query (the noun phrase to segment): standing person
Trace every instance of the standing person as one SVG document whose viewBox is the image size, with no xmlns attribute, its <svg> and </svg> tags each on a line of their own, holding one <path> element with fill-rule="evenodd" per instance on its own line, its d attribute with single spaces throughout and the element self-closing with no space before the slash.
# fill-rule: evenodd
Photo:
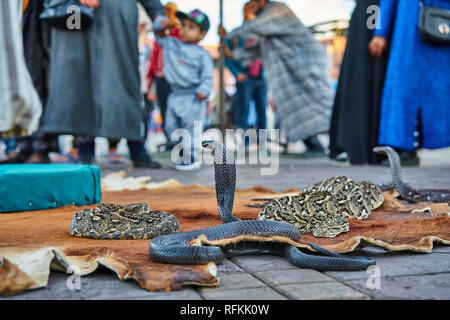
<svg viewBox="0 0 450 320">
<path fill-rule="evenodd" d="M 88 30 L 79 30 L 71 32 L 53 29 L 50 74 L 50 94 L 47 105 L 44 130 L 48 132 L 72 134 L 78 136 L 78 152 L 81 163 L 92 163 L 95 148 L 94 137 L 98 136 L 116 139 L 126 138 L 134 167 L 160 168 L 160 164 L 152 160 L 145 150 L 142 132 L 142 96 L 140 88 L 138 39 L 138 12 L 137 1 L 107 0 L 80 0 L 81 4 L 96 8 L 92 25 Z M 139 0 L 152 19 L 164 12 L 159 0 Z"/>
<path fill-rule="evenodd" d="M 418 130 L 421 147 L 432 149 L 450 146 L 450 46 L 436 44 L 424 40 L 420 37 L 418 23 L 421 4 L 450 10 L 450 0 L 380 0 L 381 27 L 377 29 L 369 47 L 372 55 L 379 59 L 384 51 L 388 46 L 390 53 L 382 100 L 380 120 L 379 144 L 392 146 L 398 150 L 403 164 L 420 164 L 417 157 L 414 131 Z"/>
<path fill-rule="evenodd" d="M 167 100 L 171 90 L 170 85 L 165 78 L 163 72 L 164 61 L 163 50 L 159 44 L 155 42 L 153 50 L 150 56 L 150 65 L 148 71 L 148 84 L 149 90 L 148 97 L 150 101 L 157 101 L 159 107 L 162 120 L 162 127 L 168 141 L 171 139 L 165 131 L 165 115 L 167 108 Z M 176 17 L 176 13 L 178 10 L 177 4 L 170 2 L 165 5 L 165 16 L 170 20 L 169 36 L 179 38 L 180 25 Z M 156 91 L 156 97 L 151 88 L 154 84 Z M 167 146 L 171 145 L 169 142 Z"/>
<path fill-rule="evenodd" d="M 39 0 L 30 0 L 23 3 L 22 33 L 23 39 L 23 48 L 26 64 L 34 86 L 39 96 L 41 102 L 44 107 L 48 90 L 47 85 L 48 61 L 49 29 L 38 17 L 43 9 L 43 3 Z M 58 151 L 57 137 L 51 139 L 39 130 L 31 135 L 9 140 L 15 142 L 13 150 L 7 148 L 7 151 L 14 151 L 8 153 L 8 158 L 0 163 L 19 163 L 30 162 L 30 158 L 34 162 L 50 162 L 47 154 L 51 151 Z M 56 150 L 50 150 L 50 145 L 56 146 Z M 12 145 L 8 144 L 11 148 Z M 56 140 L 56 142 L 50 140 Z"/>
<path fill-rule="evenodd" d="M 28 136 L 35 132 L 39 126 L 39 121 L 42 111 L 42 105 L 37 92 L 33 85 L 31 77 L 26 65 L 24 54 L 23 42 L 22 23 L 23 12 L 22 1 L 12 0 L 2 0 L 0 7 L 0 101 L 0 138 L 5 137 L 19 137 Z"/>
<path fill-rule="evenodd" d="M 41 0 L 29 0 L 27 6 L 24 11 L 23 27 L 24 47 L 24 51 L 26 63 L 35 87 L 39 95 L 43 108 L 43 114 L 45 114 L 45 108 L 49 92 L 49 80 L 50 46 L 51 41 L 50 36 L 50 28 L 46 23 L 39 19 L 39 16 L 42 12 L 45 6 Z M 41 116 L 40 121 L 39 130 L 29 137 L 22 139 L 19 143 L 20 152 L 24 152 L 31 156 L 25 163 L 50 163 L 49 152 L 59 152 L 58 138 L 58 134 L 51 134 L 43 132 L 42 127 L 44 124 L 44 116 Z"/>
<path fill-rule="evenodd" d="M 146 15 L 144 15 L 140 10 L 140 20 L 138 28 L 139 44 L 139 70 L 141 82 L 141 93 L 143 97 L 143 112 L 144 134 L 143 139 L 145 143 L 146 139 L 147 141 L 150 124 L 150 120 L 154 109 L 154 102 L 148 99 L 148 89 L 149 85 L 147 75 L 150 63 L 150 53 L 153 46 L 154 40 L 149 37 L 149 33 L 152 27 Z"/>
<path fill-rule="evenodd" d="M 235 122 L 238 127 L 243 129 L 244 131 L 248 129 L 248 117 L 250 105 L 253 99 L 257 115 L 257 125 L 258 129 L 266 129 L 267 86 L 264 77 L 261 57 L 254 60 L 249 66 L 245 66 L 238 60 L 227 58 L 225 60 L 226 66 L 234 76 L 236 80 L 236 92 L 235 96 L 236 106 L 236 116 Z M 225 43 L 229 50 L 240 48 L 251 45 L 256 44 L 258 40 L 256 36 L 249 35 L 246 39 L 236 37 L 232 39 L 225 39 Z M 255 15 L 251 8 L 251 3 L 249 2 L 244 5 L 244 22 L 255 19 Z M 226 38 L 226 32 L 224 28 L 219 27 L 219 34 L 222 38 Z"/>
<path fill-rule="evenodd" d="M 330 158 L 341 161 L 348 160 L 353 164 L 377 164 L 381 162 L 380 157 L 371 150 L 378 145 L 379 113 L 384 80 L 387 64 L 388 54 L 384 54 L 379 60 L 372 57 L 367 48 L 374 34 L 374 28 L 369 28 L 367 24 L 368 20 L 367 8 L 371 6 L 379 6 L 379 0 L 357 0 L 351 19 L 347 35 L 347 43 L 341 67 L 337 91 L 333 108 L 330 130 Z"/>
<path fill-rule="evenodd" d="M 289 7 L 283 3 L 265 0 L 251 0 L 256 16 L 254 20 L 248 21 L 228 35 L 230 39 L 252 33 L 256 34 L 262 43 L 261 52 L 267 82 L 282 122 L 282 126 L 286 131 L 290 141 L 303 140 L 310 151 L 324 152 L 324 148 L 317 138 L 318 134 L 328 132 L 334 93 L 328 73 L 328 65 L 325 47 L 315 40 L 312 34 L 302 23 Z M 233 58 L 242 60 L 244 64 L 250 59 L 254 59 L 255 51 L 244 48 L 233 50 Z"/>
<path fill-rule="evenodd" d="M 206 100 L 212 91 L 213 83 L 213 63 L 209 52 L 197 44 L 205 37 L 210 25 L 208 16 L 200 10 L 196 9 L 186 14 L 182 12 L 177 12 L 177 17 L 181 20 L 180 39 L 164 35 L 164 31 L 170 28 L 170 22 L 168 18 L 159 17 L 155 23 L 156 36 L 157 40 L 164 50 L 164 74 L 173 89 L 168 99 L 168 104 L 166 114 L 166 131 L 170 138 L 176 129 L 185 129 L 189 131 L 191 141 L 182 141 L 182 161 L 174 166 L 176 170 L 185 171 L 198 170 L 201 164 L 195 161 L 195 142 L 202 138 L 195 135 L 202 133 L 196 131 L 194 127 L 196 121 L 203 123 L 206 112 Z"/>
</svg>

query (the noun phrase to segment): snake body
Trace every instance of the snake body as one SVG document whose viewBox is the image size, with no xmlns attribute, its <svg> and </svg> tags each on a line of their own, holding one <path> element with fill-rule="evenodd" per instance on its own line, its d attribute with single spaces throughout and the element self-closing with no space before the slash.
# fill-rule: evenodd
<svg viewBox="0 0 450 320">
<path fill-rule="evenodd" d="M 383 154 L 387 155 L 389 161 L 393 185 L 403 199 L 413 202 L 425 201 L 438 202 L 450 202 L 450 190 L 428 189 L 415 189 L 403 182 L 401 169 L 401 165 L 400 158 L 398 154 L 393 148 L 386 146 L 378 146 L 372 150 L 376 153 Z"/>
<path fill-rule="evenodd" d="M 203 141 L 202 146 L 211 150 L 214 157 L 215 180 L 218 209 L 221 219 L 224 224 L 210 228 L 176 234 L 158 236 L 150 242 L 149 251 L 151 259 L 158 262 L 174 264 L 205 264 L 209 262 L 221 262 L 224 258 L 245 255 L 261 255 L 270 254 L 284 257 L 292 264 L 299 267 L 320 270 L 339 271 L 364 270 L 369 266 L 376 263 L 373 259 L 361 257 L 349 257 L 329 251 L 313 244 L 308 244 L 312 249 L 325 256 L 302 253 L 294 244 L 300 240 L 301 232 L 293 225 L 285 222 L 258 220 L 241 220 L 233 215 L 232 211 L 234 199 L 236 174 L 234 157 L 221 143 L 213 141 Z"/>
</svg>

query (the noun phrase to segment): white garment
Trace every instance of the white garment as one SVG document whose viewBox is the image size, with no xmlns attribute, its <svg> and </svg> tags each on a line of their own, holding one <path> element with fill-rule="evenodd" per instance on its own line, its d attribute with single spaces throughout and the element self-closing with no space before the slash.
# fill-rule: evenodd
<svg viewBox="0 0 450 320">
<path fill-rule="evenodd" d="M 17 127 L 25 129 L 28 136 L 38 129 L 39 121 L 42 111 L 42 106 L 37 92 L 33 85 L 31 77 L 26 66 L 23 48 L 22 21 L 22 0 L 1 0 L 0 3 L 0 132 L 4 132 Z"/>
</svg>

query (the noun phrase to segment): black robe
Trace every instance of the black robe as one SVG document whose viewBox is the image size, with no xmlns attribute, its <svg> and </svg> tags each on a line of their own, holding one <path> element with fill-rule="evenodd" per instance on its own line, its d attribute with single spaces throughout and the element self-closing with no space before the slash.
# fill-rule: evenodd
<svg viewBox="0 0 450 320">
<path fill-rule="evenodd" d="M 22 153 L 27 154 L 37 153 L 45 155 L 51 152 L 58 152 L 59 150 L 57 134 L 44 133 L 42 129 L 44 118 L 46 103 L 49 91 L 49 74 L 50 52 L 50 38 L 51 28 L 44 22 L 39 19 L 39 15 L 43 12 L 44 4 L 42 0 L 30 0 L 27 8 L 23 14 L 23 42 L 25 61 L 35 88 L 40 98 L 42 104 L 43 110 L 40 120 L 39 129 L 31 136 L 17 139 L 18 146 Z"/>
<path fill-rule="evenodd" d="M 377 145 L 379 124 L 379 117 L 383 85 L 387 64 L 387 54 L 384 54 L 382 59 L 378 60 L 371 57 L 368 50 L 368 45 L 373 36 L 374 30 L 367 28 L 367 22 L 371 14 L 366 12 L 369 6 L 379 4 L 379 0 L 358 0 L 356 7 L 352 15 L 347 37 L 347 44 L 341 68 L 338 87 L 333 108 L 330 130 L 330 158 L 334 158 L 341 152 L 347 152 L 353 164 L 380 164 L 380 157 L 372 152 L 372 148 Z"/>
</svg>

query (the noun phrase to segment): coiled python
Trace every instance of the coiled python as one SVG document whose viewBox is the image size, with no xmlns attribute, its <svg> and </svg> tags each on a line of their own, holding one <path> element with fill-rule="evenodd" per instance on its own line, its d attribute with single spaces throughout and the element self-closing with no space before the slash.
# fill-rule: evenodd
<svg viewBox="0 0 450 320">
<path fill-rule="evenodd" d="M 308 244 L 312 249 L 325 256 L 303 253 L 295 246 L 300 239 L 301 233 L 293 224 L 275 221 L 247 220 L 241 220 L 233 215 L 232 211 L 233 207 L 236 178 L 236 173 L 234 156 L 228 152 L 223 144 L 215 141 L 202 141 L 202 147 L 212 150 L 214 158 L 215 184 L 218 209 L 221 219 L 224 224 L 206 229 L 176 234 L 158 236 L 150 242 L 149 251 L 151 259 L 158 262 L 174 264 L 205 264 L 209 262 L 220 262 L 226 257 L 230 257 L 242 255 L 260 255 L 267 254 L 283 256 L 292 264 L 299 267 L 319 270 L 338 271 L 363 270 L 376 263 L 373 259 L 362 257 L 349 257 L 329 251 L 313 244 Z"/>
<path fill-rule="evenodd" d="M 403 182 L 401 168 L 401 164 L 399 156 L 397 152 L 393 148 L 386 146 L 379 146 L 372 149 L 375 153 L 387 155 L 389 161 L 393 184 L 395 189 L 399 192 L 401 198 L 413 202 L 425 201 L 438 202 L 450 202 L 450 190 L 428 189 L 415 189 L 408 185 Z"/>
<path fill-rule="evenodd" d="M 69 233 L 74 236 L 98 239 L 151 239 L 159 235 L 177 233 L 180 231 L 180 225 L 176 217 L 169 213 L 165 212 L 150 210 L 150 207 L 144 203 L 121 205 L 113 204 L 99 204 L 96 208 L 80 210 L 73 216 L 69 225 Z"/>
</svg>

